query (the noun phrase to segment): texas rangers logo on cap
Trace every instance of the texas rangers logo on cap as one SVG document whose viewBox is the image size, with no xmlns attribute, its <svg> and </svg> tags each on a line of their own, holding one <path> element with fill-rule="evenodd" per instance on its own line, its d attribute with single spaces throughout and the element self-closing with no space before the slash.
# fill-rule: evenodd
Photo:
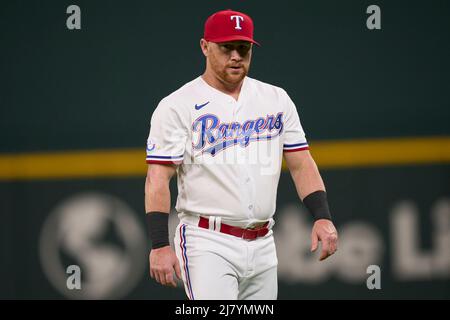
<svg viewBox="0 0 450 320">
<path fill-rule="evenodd" d="M 235 29 L 242 30 L 242 26 L 241 28 L 240 23 L 241 19 L 242 21 L 244 20 L 243 16 L 237 15 L 233 15 L 235 16 L 231 16 L 231 20 L 235 19 L 236 20 L 236 24 Z"/>
<path fill-rule="evenodd" d="M 205 40 L 217 43 L 241 40 L 250 42 L 259 45 L 253 38 L 254 27 L 252 19 L 246 14 L 228 9 L 214 13 L 206 20 L 204 30 L 204 38 Z"/>
</svg>

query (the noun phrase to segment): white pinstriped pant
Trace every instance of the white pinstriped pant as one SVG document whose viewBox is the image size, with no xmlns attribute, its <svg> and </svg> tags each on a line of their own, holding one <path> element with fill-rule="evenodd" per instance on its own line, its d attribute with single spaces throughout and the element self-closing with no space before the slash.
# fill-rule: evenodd
<svg viewBox="0 0 450 320">
<path fill-rule="evenodd" d="M 219 232 L 180 222 L 176 230 L 174 243 L 177 257 L 179 261 L 186 293 L 189 299 L 194 300 L 273 300 L 277 298 L 278 285 L 277 280 L 277 260 L 275 246 L 271 229 L 266 236 L 250 241 Z"/>
</svg>

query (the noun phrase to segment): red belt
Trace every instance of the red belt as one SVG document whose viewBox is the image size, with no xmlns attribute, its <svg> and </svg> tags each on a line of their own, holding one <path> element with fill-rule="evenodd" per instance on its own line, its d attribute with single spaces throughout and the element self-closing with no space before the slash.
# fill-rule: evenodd
<svg viewBox="0 0 450 320">
<path fill-rule="evenodd" d="M 247 229 L 228 225 L 222 223 L 220 227 L 220 232 L 238 237 L 247 240 L 254 240 L 260 237 L 264 236 L 269 232 L 269 228 L 266 226 L 270 223 L 268 221 L 258 229 Z M 202 217 L 200 217 L 199 221 L 198 226 L 202 228 L 209 229 L 209 219 Z"/>
</svg>

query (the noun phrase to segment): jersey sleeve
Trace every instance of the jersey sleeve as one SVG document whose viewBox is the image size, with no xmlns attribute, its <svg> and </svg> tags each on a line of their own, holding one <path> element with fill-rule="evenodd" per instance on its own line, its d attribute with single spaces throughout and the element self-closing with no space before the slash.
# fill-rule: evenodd
<svg viewBox="0 0 450 320">
<path fill-rule="evenodd" d="M 286 105 L 285 132 L 283 142 L 283 152 L 292 152 L 305 150 L 309 149 L 308 143 L 305 136 L 305 133 L 302 127 L 296 106 L 286 92 L 284 92 Z"/>
<path fill-rule="evenodd" d="M 164 98 L 156 108 L 152 116 L 150 126 L 150 132 L 147 141 L 146 158 L 146 162 L 150 164 L 179 164 L 183 161 L 187 136 L 187 129 L 185 125 L 185 120 L 183 115 L 177 107 L 166 100 Z"/>
</svg>

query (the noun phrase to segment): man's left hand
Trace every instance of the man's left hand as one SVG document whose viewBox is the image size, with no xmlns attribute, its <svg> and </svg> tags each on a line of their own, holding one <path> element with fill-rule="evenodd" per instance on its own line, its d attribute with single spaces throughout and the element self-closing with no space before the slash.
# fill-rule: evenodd
<svg viewBox="0 0 450 320">
<path fill-rule="evenodd" d="M 311 239 L 312 240 L 311 251 L 313 252 L 317 249 L 319 240 L 322 242 L 322 249 L 319 261 L 323 260 L 335 253 L 337 249 L 338 238 L 336 229 L 331 221 L 326 219 L 320 219 L 315 222 L 312 230 Z"/>
</svg>

